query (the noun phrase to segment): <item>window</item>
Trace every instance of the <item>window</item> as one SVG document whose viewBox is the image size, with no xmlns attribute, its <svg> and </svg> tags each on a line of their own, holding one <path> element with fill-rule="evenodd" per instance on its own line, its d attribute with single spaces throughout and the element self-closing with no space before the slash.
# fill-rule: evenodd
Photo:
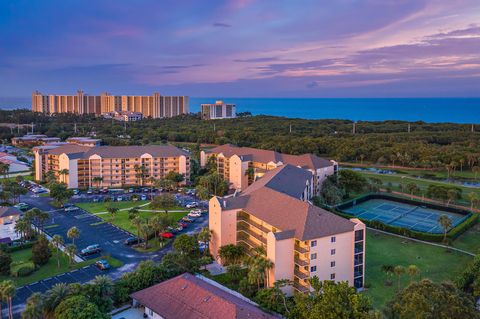
<svg viewBox="0 0 480 319">
<path fill-rule="evenodd" d="M 311 242 L 311 247 L 313 247 L 317 246 L 317 242 L 318 241 L 314 240 L 312 241 Z"/>
<path fill-rule="evenodd" d="M 331 261 L 331 267 L 335 267 L 335 263 L 336 265 L 335 261 Z"/>
<path fill-rule="evenodd" d="M 331 280 L 335 280 L 335 273 L 332 273 L 330 276 L 330 278 Z"/>
<path fill-rule="evenodd" d="M 316 272 L 317 268 L 316 266 L 311 266 L 310 271 L 311 272 Z"/>
<path fill-rule="evenodd" d="M 331 255 L 335 255 L 336 254 L 336 250 L 335 249 L 331 249 Z"/>
<path fill-rule="evenodd" d="M 153 312 L 150 308 L 149 310 L 149 315 L 152 316 L 153 316 Z"/>
<path fill-rule="evenodd" d="M 317 258 L 317 254 L 316 253 L 312 253 L 310 256 L 310 259 L 313 260 Z"/>
<path fill-rule="evenodd" d="M 359 241 L 364 239 L 364 231 L 363 229 L 361 230 L 355 231 L 355 241 Z"/>
<path fill-rule="evenodd" d="M 333 236 L 331 238 L 331 243 L 335 243 L 336 242 L 336 238 L 337 237 Z"/>
</svg>

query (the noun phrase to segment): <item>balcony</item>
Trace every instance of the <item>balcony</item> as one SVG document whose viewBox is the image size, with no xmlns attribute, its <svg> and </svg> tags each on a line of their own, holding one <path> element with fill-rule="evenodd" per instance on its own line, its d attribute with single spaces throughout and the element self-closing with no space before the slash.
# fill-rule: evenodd
<svg viewBox="0 0 480 319">
<path fill-rule="evenodd" d="M 269 229 L 254 221 L 243 214 L 239 214 L 238 217 L 238 222 L 242 222 L 254 227 L 264 233 L 269 233 L 270 231 Z"/>
<path fill-rule="evenodd" d="M 296 245 L 295 246 L 294 250 L 302 254 L 308 253 L 310 251 L 308 247 Z"/>
<path fill-rule="evenodd" d="M 310 264 L 308 260 L 301 259 L 297 257 L 295 257 L 294 260 L 295 264 L 302 267 L 309 266 L 309 264 Z"/>
<path fill-rule="evenodd" d="M 255 248 L 260 247 L 258 246 L 267 247 L 263 244 L 261 244 L 257 243 L 247 236 L 242 233 L 239 233 L 237 237 L 237 241 L 243 243 L 252 249 Z"/>
<path fill-rule="evenodd" d="M 239 232 L 243 233 L 247 236 L 252 237 L 259 241 L 261 243 L 265 245 L 267 244 L 267 242 L 266 238 L 248 229 L 247 227 L 240 226 L 237 228 L 237 232 Z M 239 235 L 242 236 L 242 235 L 243 234 Z"/>
<path fill-rule="evenodd" d="M 294 271 L 294 275 L 299 278 L 303 280 L 303 279 L 307 279 L 309 278 L 309 274 L 308 274 L 304 272 L 299 269 L 295 269 Z"/>
<path fill-rule="evenodd" d="M 306 286 L 297 281 L 295 281 L 293 286 L 295 290 L 296 290 L 301 293 L 306 293 L 310 291 L 309 287 Z"/>
</svg>

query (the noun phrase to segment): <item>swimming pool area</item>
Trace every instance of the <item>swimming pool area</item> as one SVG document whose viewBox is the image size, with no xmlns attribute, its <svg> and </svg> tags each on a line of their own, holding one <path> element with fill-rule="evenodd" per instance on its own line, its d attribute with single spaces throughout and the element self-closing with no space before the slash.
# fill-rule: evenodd
<svg viewBox="0 0 480 319">
<path fill-rule="evenodd" d="M 452 221 L 452 227 L 456 226 L 471 215 L 467 212 L 440 206 L 418 202 L 406 199 L 402 199 L 385 195 L 368 195 L 358 199 L 338 206 L 337 208 L 342 212 L 361 219 L 372 221 L 378 221 L 382 223 L 415 231 L 437 234 L 443 233 L 443 228 L 438 221 L 441 215 L 448 215 Z"/>
</svg>

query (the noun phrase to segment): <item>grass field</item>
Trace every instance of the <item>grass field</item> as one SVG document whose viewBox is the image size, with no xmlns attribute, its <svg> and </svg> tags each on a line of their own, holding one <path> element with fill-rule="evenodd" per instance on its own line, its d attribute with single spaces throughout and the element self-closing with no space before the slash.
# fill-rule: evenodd
<svg viewBox="0 0 480 319">
<path fill-rule="evenodd" d="M 472 259 L 472 257 L 464 254 L 451 251 L 443 248 L 417 242 L 379 233 L 370 229 L 367 231 L 366 252 L 366 286 L 369 287 L 364 293 L 371 298 L 375 308 L 380 309 L 392 298 L 397 289 L 397 277 L 392 277 L 392 286 L 386 286 L 387 275 L 381 269 L 382 265 L 401 265 L 406 267 L 410 265 L 415 265 L 419 268 L 420 274 L 414 278 L 411 278 L 406 274 L 401 277 L 401 287 L 405 287 L 411 280 L 418 280 L 422 278 L 428 278 L 434 281 L 439 282 L 447 280 L 454 280 Z"/>
<path fill-rule="evenodd" d="M 68 258 L 65 254 L 61 253 L 60 258 L 60 268 L 57 267 L 57 259 L 54 251 L 53 254 L 47 264 L 42 266 L 37 270 L 28 276 L 22 277 L 0 276 L 0 280 L 5 280 L 10 279 L 14 281 L 17 287 L 22 286 L 56 275 L 60 274 L 92 264 L 101 259 L 106 259 L 112 267 L 119 267 L 123 265 L 122 262 L 113 258 L 105 256 L 70 265 L 69 264 Z M 17 267 L 21 264 L 31 263 L 31 248 L 29 248 L 14 252 L 11 254 L 13 262 L 17 265 L 11 267 Z"/>
<path fill-rule="evenodd" d="M 119 211 L 113 220 L 110 214 L 101 214 L 97 216 L 100 218 L 134 234 L 137 234 L 137 228 L 133 225 L 128 217 L 128 211 Z M 187 215 L 187 212 L 169 212 L 168 214 L 172 219 L 176 221 Z M 140 212 L 140 217 L 145 218 L 150 218 L 158 214 L 165 214 L 162 212 L 155 213 L 153 212 Z"/>
<path fill-rule="evenodd" d="M 145 204 L 149 201 L 124 201 L 120 202 L 110 202 L 104 203 L 106 202 L 88 203 L 79 203 L 75 205 L 91 213 L 96 213 L 105 212 L 107 211 L 107 207 L 115 207 L 121 209 L 126 209 L 140 206 L 141 205 Z M 141 208 L 144 209 L 144 207 Z"/>
<path fill-rule="evenodd" d="M 480 223 L 478 223 L 463 234 L 456 239 L 452 244 L 453 247 L 467 251 L 476 254 L 480 253 Z"/>
</svg>

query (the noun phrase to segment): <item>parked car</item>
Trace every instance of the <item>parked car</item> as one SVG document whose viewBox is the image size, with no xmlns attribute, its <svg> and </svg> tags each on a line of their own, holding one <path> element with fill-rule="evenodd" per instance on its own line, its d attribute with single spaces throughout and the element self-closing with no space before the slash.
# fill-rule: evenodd
<svg viewBox="0 0 480 319">
<path fill-rule="evenodd" d="M 80 193 L 80 191 L 78 189 L 74 189 L 73 192 L 74 195 L 79 195 Z"/>
<path fill-rule="evenodd" d="M 108 193 L 109 189 L 108 191 L 108 188 L 103 188 L 101 191 L 101 193 L 105 194 Z"/>
<path fill-rule="evenodd" d="M 29 209 L 30 207 L 30 205 L 26 203 L 20 202 L 22 203 L 19 203 L 13 206 L 16 208 L 22 211 L 25 211 Z"/>
<path fill-rule="evenodd" d="M 184 222 L 190 223 L 194 221 L 193 220 L 187 217 L 183 217 L 181 220 Z"/>
<path fill-rule="evenodd" d="M 93 202 L 99 202 L 100 200 L 100 198 L 98 197 L 94 197 L 93 200 Z"/>
<path fill-rule="evenodd" d="M 87 191 L 88 196 L 89 195 L 93 194 L 93 191 L 90 187 Z"/>
<path fill-rule="evenodd" d="M 183 228 L 187 228 L 188 226 L 188 224 L 184 222 L 178 222 L 178 225 Z"/>
<path fill-rule="evenodd" d="M 126 239 L 125 238 L 124 244 L 129 246 L 132 245 L 138 244 L 143 242 L 143 239 L 142 239 L 135 237 L 130 237 Z"/>
<path fill-rule="evenodd" d="M 110 264 L 108 263 L 109 262 L 103 259 L 101 259 L 99 260 L 94 264 L 96 265 L 98 269 L 103 270 L 107 270 L 111 268 Z"/>
<path fill-rule="evenodd" d="M 81 250 L 80 255 L 82 256 L 86 256 L 98 253 L 101 251 L 100 245 L 96 244 L 92 244 L 94 245 L 90 245 L 85 248 Z"/>
<path fill-rule="evenodd" d="M 178 227 L 174 229 L 178 232 L 179 232 L 183 230 L 185 228 L 181 226 L 178 226 Z"/>
<path fill-rule="evenodd" d="M 189 212 L 187 216 L 192 218 L 196 218 L 201 217 L 201 213 L 197 212 Z"/>
<path fill-rule="evenodd" d="M 142 201 L 147 200 L 147 195 L 143 194 L 142 194 L 140 198 Z"/>
<path fill-rule="evenodd" d="M 196 202 L 189 202 L 191 203 L 187 203 L 185 207 L 188 208 L 194 208 L 198 207 L 198 203 Z"/>
<path fill-rule="evenodd" d="M 122 196 L 118 196 L 117 199 L 117 201 L 122 201 L 123 199 L 123 197 Z"/>
<path fill-rule="evenodd" d="M 70 207 L 66 207 L 64 210 L 65 212 L 69 212 L 78 210 L 80 209 L 76 206 L 68 206 Z"/>
<path fill-rule="evenodd" d="M 168 239 L 170 239 L 174 237 L 175 235 L 173 233 L 169 232 L 163 232 L 161 235 L 161 237 Z"/>
</svg>

